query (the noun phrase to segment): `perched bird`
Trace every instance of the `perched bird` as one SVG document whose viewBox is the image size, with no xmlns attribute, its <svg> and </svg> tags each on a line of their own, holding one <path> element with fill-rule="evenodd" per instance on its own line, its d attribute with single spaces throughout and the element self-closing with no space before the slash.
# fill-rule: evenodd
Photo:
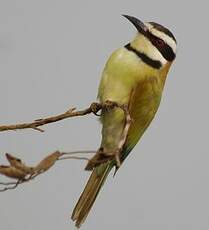
<svg viewBox="0 0 209 230">
<path fill-rule="evenodd" d="M 137 28 L 137 36 L 129 43 L 113 52 L 105 66 L 99 88 L 98 97 L 101 102 L 110 101 L 114 101 L 121 104 L 126 104 L 132 120 L 125 143 L 120 155 L 120 161 L 123 162 L 137 143 L 153 119 L 159 106 L 167 74 L 176 56 L 176 40 L 173 34 L 165 27 L 155 22 L 148 22 L 144 23 L 135 17 L 123 15 L 126 18 Z M 94 169 L 83 192 L 80 197 L 74 209 L 71 217 L 78 229 L 86 218 L 99 192 L 112 168 L 116 165 L 116 161 L 113 159 L 106 162 L 93 165 L 90 161 L 86 167 L 87 170 Z M 118 108 L 110 110 L 103 110 L 101 116 L 101 121 L 103 126 L 102 131 L 102 135 L 101 148 L 103 152 L 114 152 L 117 148 L 119 142 L 124 128 L 125 122 L 124 112 Z"/>
</svg>

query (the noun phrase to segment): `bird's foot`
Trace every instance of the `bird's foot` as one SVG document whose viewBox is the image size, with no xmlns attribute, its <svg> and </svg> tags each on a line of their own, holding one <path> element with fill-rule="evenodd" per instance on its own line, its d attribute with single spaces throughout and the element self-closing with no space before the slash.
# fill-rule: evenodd
<svg viewBox="0 0 209 230">
<path fill-rule="evenodd" d="M 101 110 L 102 107 L 100 103 L 94 102 L 90 105 L 90 108 L 93 114 L 97 116 L 100 116 L 100 114 L 98 114 L 99 110 Z"/>
<path fill-rule="evenodd" d="M 102 154 L 108 158 L 112 160 L 115 160 L 116 164 L 116 166 L 118 169 L 121 165 L 121 161 L 120 157 L 121 153 L 121 149 L 119 148 L 118 147 L 115 151 L 107 152 L 103 152 Z"/>
<path fill-rule="evenodd" d="M 111 100 L 106 100 L 103 105 L 103 108 L 107 110 L 111 110 L 115 108 L 115 107 L 119 107 L 119 104 L 117 102 L 109 101 Z"/>
</svg>

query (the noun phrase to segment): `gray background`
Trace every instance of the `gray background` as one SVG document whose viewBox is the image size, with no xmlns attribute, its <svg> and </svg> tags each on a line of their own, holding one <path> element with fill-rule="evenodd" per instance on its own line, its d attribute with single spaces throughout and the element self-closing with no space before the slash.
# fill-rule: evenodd
<svg viewBox="0 0 209 230">
<path fill-rule="evenodd" d="M 168 78 L 161 106 L 154 121 L 114 179 L 110 176 L 83 228 L 84 230 L 96 229 L 187 230 L 209 230 L 209 177 L 208 136 L 208 77 L 208 42 L 209 38 L 208 27 L 209 16 L 208 11 L 209 1 L 169 1 L 165 0 L 151 1 L 110 1 L 66 1 L 38 0 L 34 1 L 24 0 L 0 0 L 0 11 L 0 124 L 6 124 L 27 121 L 62 112 L 73 105 L 83 108 L 95 100 L 102 69 L 107 58 L 113 50 L 127 43 L 135 35 L 135 29 L 121 14 L 135 15 L 143 20 L 160 22 L 170 28 L 178 39 L 178 55 Z M 90 173 L 83 171 L 86 162 L 71 160 L 60 162 L 50 171 L 32 182 L 19 187 L 15 190 L 0 194 L 0 228 L 8 230 L 67 229 L 75 229 L 69 215 Z M 99 146 L 101 126 L 94 115 L 83 118 L 69 119 L 58 123 L 45 126 L 45 134 L 30 130 L 0 133 L 0 162 L 5 164 L 4 153 L 9 152 L 23 158 L 26 163 L 35 164 L 48 153 L 58 149 L 62 150 L 95 149 Z M 0 181 L 5 179 L 2 175 Z"/>
</svg>

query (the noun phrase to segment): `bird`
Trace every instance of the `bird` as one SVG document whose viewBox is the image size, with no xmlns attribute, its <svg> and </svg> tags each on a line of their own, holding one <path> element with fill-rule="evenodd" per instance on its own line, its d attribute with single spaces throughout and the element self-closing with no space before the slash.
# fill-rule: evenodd
<svg viewBox="0 0 209 230">
<path fill-rule="evenodd" d="M 131 119 L 131 123 L 123 146 L 120 155 L 120 161 L 122 164 L 129 154 L 140 139 L 152 121 L 158 109 L 161 99 L 167 75 L 170 68 L 176 57 L 177 43 L 176 39 L 170 30 L 158 23 L 154 22 L 144 22 L 133 16 L 123 15 L 127 20 L 133 24 L 137 31 L 137 33 L 133 40 L 121 48 L 115 50 L 108 59 L 102 74 L 98 92 L 98 98 L 101 103 L 108 101 L 113 101 L 127 106 Z M 72 213 L 71 219 L 75 221 L 75 225 L 78 229 L 84 223 L 95 201 L 98 194 L 111 170 L 115 167 L 118 171 L 116 160 L 112 159 L 102 163 L 91 163 L 95 161 L 89 161 L 85 170 L 92 170 L 91 175 Z M 102 109 L 101 113 L 102 133 L 102 138 L 100 148 L 101 152 L 112 152 L 116 151 L 125 125 L 125 114 L 119 107 L 112 109 Z M 92 159 L 102 159 L 103 154 L 99 151 Z"/>
</svg>

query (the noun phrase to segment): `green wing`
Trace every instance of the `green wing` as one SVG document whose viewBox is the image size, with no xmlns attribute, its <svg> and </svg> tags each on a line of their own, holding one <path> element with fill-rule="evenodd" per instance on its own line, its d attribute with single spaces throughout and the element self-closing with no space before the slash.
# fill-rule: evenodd
<svg viewBox="0 0 209 230">
<path fill-rule="evenodd" d="M 139 82 L 133 90 L 130 96 L 129 111 L 132 119 L 132 123 L 129 130 L 126 142 L 125 141 L 124 149 L 122 155 L 122 161 L 125 159 L 137 143 L 149 125 L 153 119 L 159 106 L 161 97 L 161 87 L 158 83 L 157 77 L 151 77 Z"/>
</svg>

